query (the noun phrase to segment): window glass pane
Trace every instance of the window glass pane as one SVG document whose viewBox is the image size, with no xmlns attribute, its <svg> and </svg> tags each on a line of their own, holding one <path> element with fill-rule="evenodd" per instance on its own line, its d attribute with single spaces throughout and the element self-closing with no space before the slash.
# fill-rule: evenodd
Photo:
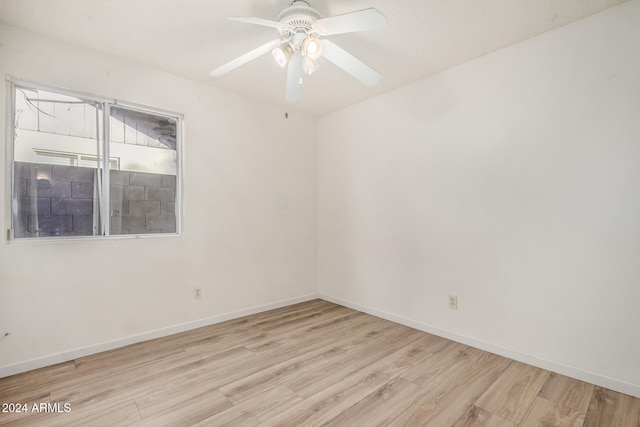
<svg viewBox="0 0 640 427">
<path fill-rule="evenodd" d="M 12 218 L 15 238 L 32 237 L 94 235 L 100 233 L 99 204 L 100 180 L 98 134 L 100 115 L 99 105 L 94 102 L 41 90 L 32 89 L 15 86 Z M 93 162 L 81 162 L 82 156 L 89 156 Z"/>
<path fill-rule="evenodd" d="M 12 227 L 15 238 L 166 233 L 178 232 L 176 208 L 178 183 L 178 117 L 120 105 L 107 101 L 90 100 L 49 90 L 13 84 L 14 103 L 13 114 L 14 125 L 11 204 L 12 210 Z M 108 152 L 108 161 L 104 161 Z"/>
<path fill-rule="evenodd" d="M 176 233 L 177 157 L 177 118 L 144 112 L 119 106 L 110 108 L 110 143 L 109 147 L 110 159 L 117 161 L 118 167 L 110 172 L 110 235 L 123 234 Z"/>
</svg>

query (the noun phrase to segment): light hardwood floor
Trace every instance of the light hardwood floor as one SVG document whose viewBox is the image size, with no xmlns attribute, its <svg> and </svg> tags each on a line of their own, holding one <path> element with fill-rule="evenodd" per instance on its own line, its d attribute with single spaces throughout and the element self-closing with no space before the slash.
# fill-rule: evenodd
<svg viewBox="0 0 640 427">
<path fill-rule="evenodd" d="M 314 300 L 79 359 L 0 380 L 0 402 L 27 403 L 28 413 L 0 413 L 0 425 L 27 426 L 375 426 L 547 426 L 640 427 L 640 399 L 635 398 L 517 362 L 321 300 Z M 71 405 L 68 413 L 31 412 L 33 404 L 47 403 Z"/>
</svg>

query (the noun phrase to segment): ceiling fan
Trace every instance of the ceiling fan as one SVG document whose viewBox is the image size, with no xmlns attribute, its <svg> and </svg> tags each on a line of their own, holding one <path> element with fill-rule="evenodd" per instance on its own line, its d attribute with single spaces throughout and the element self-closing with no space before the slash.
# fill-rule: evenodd
<svg viewBox="0 0 640 427">
<path fill-rule="evenodd" d="M 293 102 L 299 99 L 302 93 L 301 87 L 304 74 L 310 75 L 318 69 L 317 60 L 322 56 L 367 86 L 372 86 L 378 83 L 381 77 L 379 73 L 332 42 L 322 37 L 338 34 L 385 28 L 387 24 L 386 17 L 376 9 L 370 8 L 327 18 L 322 18 L 319 12 L 311 7 L 307 1 L 295 0 L 279 14 L 277 21 L 251 17 L 232 17 L 231 20 L 271 27 L 278 30 L 280 37 L 269 42 L 211 71 L 211 77 L 219 77 L 264 54 L 271 51 L 277 63 L 282 67 L 288 67 L 285 97 L 286 101 Z"/>
</svg>

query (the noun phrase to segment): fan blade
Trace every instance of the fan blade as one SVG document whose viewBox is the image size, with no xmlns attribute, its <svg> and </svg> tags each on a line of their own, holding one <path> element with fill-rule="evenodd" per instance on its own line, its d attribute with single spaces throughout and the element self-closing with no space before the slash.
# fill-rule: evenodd
<svg viewBox="0 0 640 427">
<path fill-rule="evenodd" d="M 247 23 L 265 26 L 280 29 L 288 27 L 282 23 L 265 19 L 252 17 L 229 17 L 228 19 L 230 20 Z"/>
<path fill-rule="evenodd" d="M 289 61 L 286 88 L 285 100 L 288 102 L 293 102 L 299 99 L 301 96 L 302 89 L 301 84 L 301 80 L 303 73 L 302 58 L 300 54 L 296 53 Z"/>
<path fill-rule="evenodd" d="M 328 60 L 367 86 L 374 86 L 380 81 L 381 75 L 376 71 L 329 40 L 324 39 L 322 40 L 323 48 L 323 56 Z"/>
<path fill-rule="evenodd" d="M 210 72 L 210 77 L 219 77 L 260 56 L 276 48 L 287 40 L 276 39 L 255 49 L 223 65 Z"/>
<path fill-rule="evenodd" d="M 375 8 L 370 8 L 341 15 L 319 19 L 313 23 L 313 28 L 322 35 L 330 35 L 369 30 L 386 28 L 387 24 L 386 17 Z"/>
</svg>

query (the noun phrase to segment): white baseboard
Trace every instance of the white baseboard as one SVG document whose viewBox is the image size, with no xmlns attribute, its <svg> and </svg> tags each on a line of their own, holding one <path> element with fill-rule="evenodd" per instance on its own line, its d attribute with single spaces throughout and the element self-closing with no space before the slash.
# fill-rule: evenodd
<svg viewBox="0 0 640 427">
<path fill-rule="evenodd" d="M 498 346 L 423 323 L 352 302 L 320 293 L 318 297 L 324 300 L 388 320 L 476 348 L 550 371 L 629 395 L 640 398 L 640 385 L 609 377 L 579 368 L 552 361 Z"/>
<path fill-rule="evenodd" d="M 9 376 L 28 371 L 65 362 L 86 356 L 157 338 L 163 337 L 214 324 L 294 304 L 319 298 L 316 293 L 303 296 L 292 298 L 254 307 L 201 319 L 196 321 L 187 322 L 163 328 L 121 338 L 114 340 L 54 354 L 0 367 L 0 378 Z"/>
</svg>

